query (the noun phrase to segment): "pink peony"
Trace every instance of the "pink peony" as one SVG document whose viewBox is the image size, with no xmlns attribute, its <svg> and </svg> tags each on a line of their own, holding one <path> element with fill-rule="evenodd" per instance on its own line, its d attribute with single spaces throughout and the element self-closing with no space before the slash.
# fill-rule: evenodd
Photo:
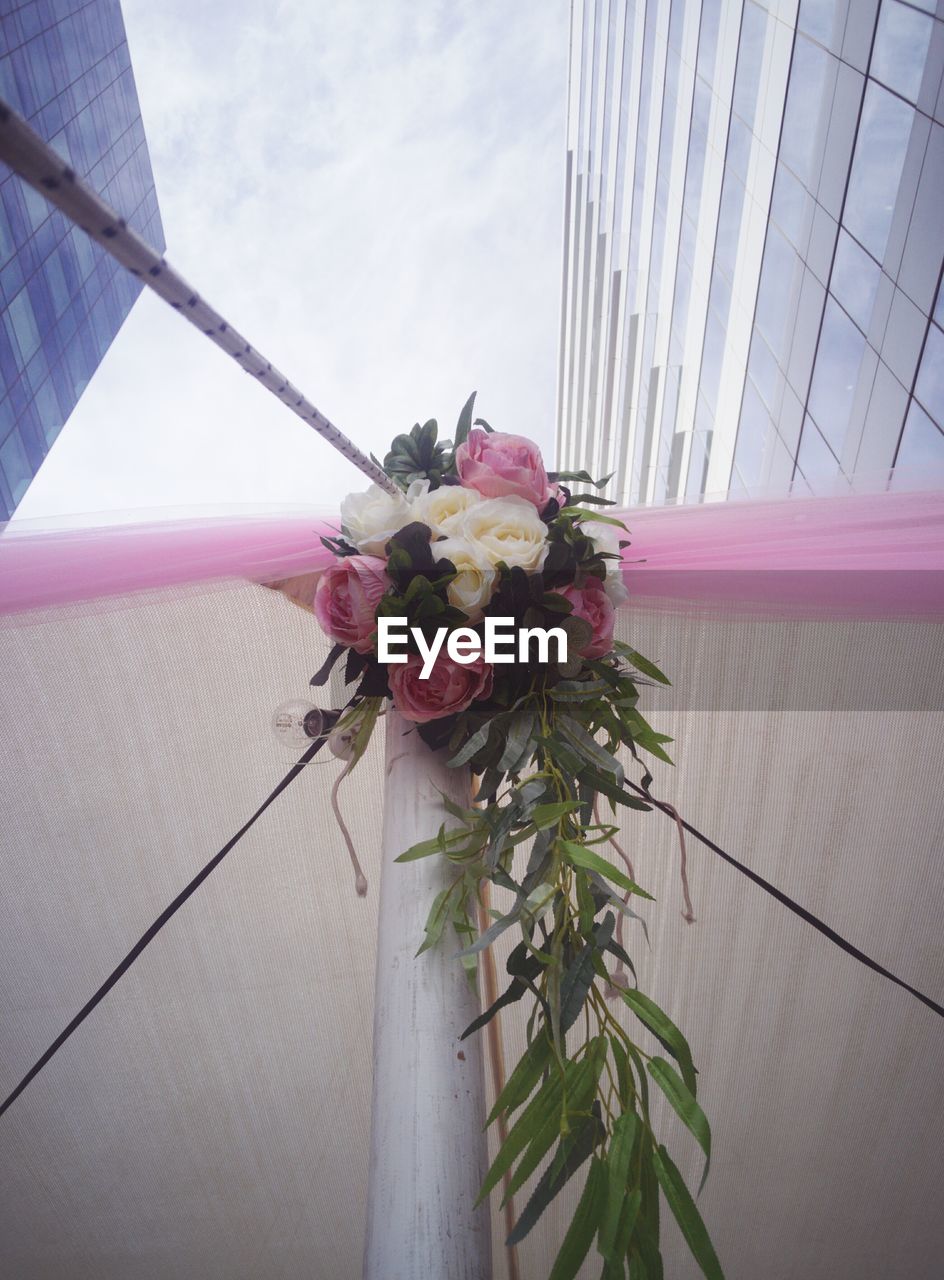
<svg viewBox="0 0 944 1280">
<path fill-rule="evenodd" d="M 522 437 L 495 432 L 490 434 L 477 428 L 470 431 L 466 441 L 456 449 L 456 468 L 462 485 L 476 490 L 486 498 L 497 498 L 515 495 L 525 499 L 541 510 L 551 498 L 557 496 L 557 487 L 549 485 L 540 451 L 534 443 Z"/>
<path fill-rule="evenodd" d="M 437 719 L 465 710 L 473 700 L 488 697 L 492 690 L 493 669 L 480 655 L 473 662 L 460 665 L 453 661 L 443 649 L 438 656 L 428 678 L 424 680 L 419 677 L 424 662 L 419 655 L 410 654 L 405 663 L 388 666 L 388 678 L 394 704 L 401 715 L 409 721 L 421 723 Z"/>
<path fill-rule="evenodd" d="M 348 556 L 325 569 L 319 578 L 314 599 L 315 616 L 326 634 L 334 640 L 363 654 L 370 652 L 373 647 L 372 638 L 376 628 L 376 611 L 380 600 L 390 585 L 383 559 L 371 556 Z"/>
<path fill-rule="evenodd" d="M 581 589 L 572 584 L 554 589 L 555 593 L 571 601 L 573 615 L 584 619 L 592 629 L 591 641 L 579 651 L 587 658 L 598 658 L 608 653 L 612 647 L 615 613 L 613 604 L 606 592 L 602 581 L 592 577 Z"/>
</svg>

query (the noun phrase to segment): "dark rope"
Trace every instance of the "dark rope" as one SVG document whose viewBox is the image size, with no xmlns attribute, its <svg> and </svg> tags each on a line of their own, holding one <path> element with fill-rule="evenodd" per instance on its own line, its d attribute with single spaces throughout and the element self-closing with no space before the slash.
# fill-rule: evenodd
<svg viewBox="0 0 944 1280">
<path fill-rule="evenodd" d="M 679 819 L 673 807 L 656 799 L 643 787 L 626 779 L 626 785 L 676 821 L 680 821 L 685 830 L 768 893 L 853 958 L 907 991 L 938 1015 L 944 1018 L 944 1007 L 894 974 L 849 942 L 828 925 L 761 876 L 740 862 L 683 819 Z"/>
<path fill-rule="evenodd" d="M 302 771 L 317 753 L 326 739 L 322 736 L 314 740 L 248 821 L 200 871 L 163 911 L 75 1017 L 30 1069 L 0 1107 L 0 1117 L 56 1053 L 113 987 L 153 939 L 274 801 Z"/>
<path fill-rule="evenodd" d="M 158 933 L 265 811 L 314 757 L 324 742 L 323 736 L 314 741 L 242 828 L 202 869 L 165 909 L 76 1016 L 31 1068 L 0 1106 L 0 1117 L 89 1015 Z M 860 950 L 812 913 L 739 861 L 686 821 L 678 818 L 672 806 L 656 800 L 646 789 L 628 780 L 625 784 L 674 820 L 680 821 L 685 830 L 856 960 L 910 993 L 939 1016 L 944 1017 L 944 1007 L 891 972 Z"/>
</svg>

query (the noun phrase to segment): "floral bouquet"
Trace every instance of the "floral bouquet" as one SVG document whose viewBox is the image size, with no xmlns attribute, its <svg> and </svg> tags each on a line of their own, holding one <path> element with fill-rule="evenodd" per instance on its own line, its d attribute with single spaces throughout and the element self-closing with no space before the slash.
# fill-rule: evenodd
<svg viewBox="0 0 944 1280">
<path fill-rule="evenodd" d="M 553 1280 L 574 1276 L 595 1239 L 605 1277 L 662 1277 L 659 1232 L 660 1189 L 705 1275 L 719 1277 L 721 1269 L 692 1196 L 651 1124 L 650 1087 L 662 1092 L 710 1159 L 710 1128 L 696 1097 L 696 1074 L 688 1044 L 676 1025 L 638 986 L 622 932 L 634 897 L 647 898 L 600 807 L 646 810 L 651 775 L 640 762 L 641 751 L 669 764 L 665 736 L 652 729 L 637 707 L 642 683 L 669 683 L 655 665 L 614 637 L 614 610 L 628 597 L 620 569 L 626 526 L 604 513 L 603 485 L 584 472 L 548 473 L 534 443 L 472 420 L 474 395 L 463 408 L 453 442 L 439 440 L 435 420 L 397 437 L 382 466 L 400 490 L 393 496 L 377 486 L 343 500 L 341 533 L 324 541 L 338 559 L 319 577 L 313 611 L 335 647 L 312 684 L 321 684 L 342 654 L 355 692 L 341 724 L 357 763 L 387 698 L 429 744 L 478 776 L 476 808 L 446 807 L 459 824 L 403 852 L 398 862 L 438 855 L 453 868 L 450 883 L 431 904 L 420 952 L 439 944 L 448 926 L 459 939 L 459 957 L 473 976 L 480 953 L 513 926 L 521 936 L 507 960 L 508 987 L 463 1034 L 472 1035 L 509 1004 L 529 999 L 528 1047 L 497 1098 L 488 1122 L 499 1122 L 503 1138 L 479 1198 L 501 1183 L 505 1202 L 545 1165 L 507 1243 L 520 1242 L 572 1175 L 586 1168 L 585 1187 L 551 1275 Z M 487 661 L 489 629 L 497 619 L 510 620 L 527 641 L 515 660 Z M 487 884 L 508 891 L 510 904 L 480 933 L 477 910 Z M 665 1056 L 645 1050 L 613 1015 L 612 1000 L 623 1001 Z M 630 791 L 617 751 L 622 746 L 642 770 L 642 786 Z M 528 646 L 541 630 L 567 640 L 534 656 Z M 402 646 L 395 656 L 382 638 L 395 627 Z M 610 844 L 623 862 L 617 866 L 600 849 Z"/>
</svg>

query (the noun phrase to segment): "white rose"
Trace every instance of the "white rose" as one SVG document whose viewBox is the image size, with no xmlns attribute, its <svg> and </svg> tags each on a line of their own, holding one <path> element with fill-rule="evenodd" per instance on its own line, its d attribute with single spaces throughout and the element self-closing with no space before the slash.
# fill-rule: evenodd
<svg viewBox="0 0 944 1280">
<path fill-rule="evenodd" d="M 452 527 L 450 533 L 466 540 L 493 566 L 502 561 L 509 567 L 519 567 L 531 573 L 542 568 L 547 552 L 546 527 L 540 519 L 534 504 L 519 496 L 507 496 L 482 501 L 467 508 Z"/>
<path fill-rule="evenodd" d="M 449 559 L 457 569 L 457 576 L 447 587 L 448 599 L 453 606 L 464 611 L 472 624 L 480 621 L 485 607 L 489 602 L 498 580 L 498 575 L 490 562 L 480 549 L 462 537 L 450 537 L 433 543 L 434 556 Z"/>
<path fill-rule="evenodd" d="M 469 507 L 483 502 L 482 495 L 475 490 L 458 485 L 443 485 L 431 492 L 425 492 L 412 502 L 413 518 L 422 522 L 438 533 L 449 534 L 455 529 L 461 516 Z"/>
<path fill-rule="evenodd" d="M 390 538 L 413 519 L 410 506 L 401 493 L 390 494 L 373 483 L 366 492 L 349 494 L 342 500 L 341 507 L 342 526 L 347 537 L 361 553 L 384 557 L 385 547 Z"/>
<path fill-rule="evenodd" d="M 619 545 L 620 538 L 625 537 L 625 531 L 615 526 L 596 521 L 587 520 L 583 528 L 590 538 L 596 551 L 615 555 L 621 557 L 622 551 Z M 621 560 L 605 560 L 606 576 L 604 588 L 614 607 L 619 607 L 629 599 L 629 593 L 622 578 Z"/>
</svg>

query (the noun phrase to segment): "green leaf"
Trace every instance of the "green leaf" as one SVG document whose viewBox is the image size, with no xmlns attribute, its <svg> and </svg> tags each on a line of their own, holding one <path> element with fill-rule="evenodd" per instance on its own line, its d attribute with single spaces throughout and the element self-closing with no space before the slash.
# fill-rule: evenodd
<svg viewBox="0 0 944 1280">
<path fill-rule="evenodd" d="M 533 706 L 529 705 L 513 716 L 505 736 L 505 745 L 497 767 L 501 770 L 506 770 L 520 759 L 531 738 L 535 720 L 535 711 Z"/>
<path fill-rule="evenodd" d="M 593 939 L 579 952 L 571 966 L 564 975 L 561 982 L 561 1003 L 560 1024 L 561 1032 L 566 1033 L 578 1018 L 594 979 L 594 958 L 604 949 L 611 939 L 616 919 L 612 913 L 608 913 L 604 921 L 594 931 Z"/>
<path fill-rule="evenodd" d="M 449 767 L 458 767 L 468 762 L 481 749 L 486 745 L 494 720 L 490 720 L 477 731 L 451 759 L 447 762 Z"/>
<path fill-rule="evenodd" d="M 523 1240 L 540 1218 L 544 1211 L 576 1171 L 589 1157 L 604 1135 L 604 1127 L 596 1111 L 561 1141 L 554 1158 L 537 1184 L 528 1202 L 507 1239 L 506 1244 L 511 1247 Z"/>
<path fill-rule="evenodd" d="M 699 1188 L 700 1193 L 709 1172 L 711 1149 L 711 1134 L 708 1120 L 697 1101 L 673 1067 L 662 1058 L 657 1057 L 648 1061 L 648 1070 L 665 1095 L 676 1112 L 696 1139 L 705 1154 L 706 1160 Z"/>
<path fill-rule="evenodd" d="M 513 1125 L 487 1173 L 475 1203 L 480 1204 L 497 1184 L 528 1144 L 544 1131 L 549 1117 L 558 1122 L 563 1090 L 561 1075 L 557 1072 L 552 1072 Z"/>
<path fill-rule="evenodd" d="M 724 1280 L 722 1269 L 709 1237 L 706 1227 L 678 1170 L 671 1160 L 664 1146 L 660 1146 L 652 1155 L 655 1172 L 669 1206 L 695 1259 L 708 1280 Z"/>
<path fill-rule="evenodd" d="M 579 802 L 573 801 L 544 803 L 535 807 L 530 816 L 530 821 L 538 831 L 552 827 L 563 817 L 570 813 L 575 812 L 580 808 Z"/>
<path fill-rule="evenodd" d="M 546 1035 L 542 1033 L 531 1043 L 519 1061 L 497 1098 L 485 1126 L 492 1124 L 499 1114 L 516 1110 L 530 1094 L 548 1063 L 551 1053 L 550 1045 Z"/>
<path fill-rule="evenodd" d="M 683 1081 L 693 1096 L 697 1093 L 696 1076 L 690 1048 L 680 1030 L 655 1002 L 638 990 L 630 989 L 621 989 L 621 996 L 637 1016 L 672 1055 L 680 1065 Z"/>
<path fill-rule="evenodd" d="M 550 1274 L 549 1280 L 572 1280 L 576 1275 L 592 1243 L 605 1204 L 606 1186 L 606 1165 L 594 1156 L 585 1186 L 574 1216 Z"/>
<path fill-rule="evenodd" d="M 652 896 L 636 884 L 604 858 L 586 846 L 567 840 L 560 840 L 560 844 L 572 864 L 600 874 L 630 892 L 649 900 L 654 900 Z"/>
<path fill-rule="evenodd" d="M 457 958 L 475 955 L 488 947 L 509 927 L 517 920 L 520 914 L 520 905 L 518 909 L 513 908 L 507 915 L 501 917 L 491 925 L 470 945 L 456 953 Z"/>
<path fill-rule="evenodd" d="M 623 521 L 614 517 L 606 516 L 595 510 L 590 510 L 577 506 L 568 505 L 562 514 L 572 518 L 582 518 L 589 521 L 608 524 L 626 530 L 626 526 Z"/>
<path fill-rule="evenodd" d="M 628 646 L 621 645 L 617 651 L 631 663 L 638 671 L 662 684 L 668 685 L 672 683 L 655 664 Z"/>
<path fill-rule="evenodd" d="M 472 425 L 472 416 L 475 398 L 477 393 L 473 391 L 460 412 L 454 438 L 454 444 L 456 448 L 465 442 Z"/>
<path fill-rule="evenodd" d="M 610 1035 L 610 1043 L 617 1071 L 618 1092 L 622 1105 L 628 1108 L 635 1093 L 631 1072 L 626 1052 L 619 1038 L 615 1035 Z"/>
<path fill-rule="evenodd" d="M 615 502 L 611 500 L 603 498 L 597 495 L 586 493 L 580 493 L 571 495 L 570 502 L 576 506 L 587 504 L 595 506 L 616 506 Z"/>
<path fill-rule="evenodd" d="M 548 479 L 553 482 L 562 481 L 587 483 L 598 489 L 606 485 L 615 473 L 610 473 L 601 480 L 594 480 L 585 469 L 578 471 L 564 471 L 552 472 L 548 474 Z"/>
<path fill-rule="evenodd" d="M 557 722 L 560 730 L 591 764 L 595 765 L 605 772 L 614 776 L 617 786 L 622 787 L 625 779 L 622 765 L 611 753 L 601 746 L 591 734 L 577 721 L 569 715 L 561 715 Z"/>
<path fill-rule="evenodd" d="M 448 916 L 447 907 L 449 898 L 452 892 L 452 886 L 442 890 L 437 895 L 429 912 L 424 930 L 425 937 L 423 942 L 416 954 L 418 956 L 434 946 L 440 939 Z"/>
<path fill-rule="evenodd" d="M 403 863 L 446 852 L 463 839 L 468 839 L 471 833 L 466 829 L 458 829 L 446 833 L 443 823 L 437 836 L 417 843 L 393 860 L 398 863 Z"/>
<path fill-rule="evenodd" d="M 631 1159 L 639 1128 L 639 1120 L 635 1113 L 630 1111 L 619 1116 L 614 1126 L 607 1156 L 607 1198 L 598 1240 L 598 1249 L 606 1260 L 615 1261 L 618 1256 L 616 1247 L 623 1210 L 629 1191 L 629 1179 Z M 637 1191 L 636 1213 L 642 1194 Z"/>
<path fill-rule="evenodd" d="M 548 692 L 552 700 L 560 702 L 571 702 L 595 700 L 607 692 L 607 683 L 601 680 L 561 680 L 552 688 Z"/>
<path fill-rule="evenodd" d="M 503 1206 L 531 1175 L 560 1133 L 561 1127 L 561 1116 L 559 1110 L 546 1113 L 540 1128 L 531 1140 L 509 1183 L 502 1201 Z M 587 1085 L 592 1079 L 591 1090 L 595 1087 L 596 1077 L 592 1075 L 594 1065 L 589 1056 L 578 1063 L 571 1060 L 565 1063 L 565 1077 L 568 1107 L 579 1108 L 584 1101 L 589 1101 L 583 1096 L 588 1092 Z"/>
</svg>

